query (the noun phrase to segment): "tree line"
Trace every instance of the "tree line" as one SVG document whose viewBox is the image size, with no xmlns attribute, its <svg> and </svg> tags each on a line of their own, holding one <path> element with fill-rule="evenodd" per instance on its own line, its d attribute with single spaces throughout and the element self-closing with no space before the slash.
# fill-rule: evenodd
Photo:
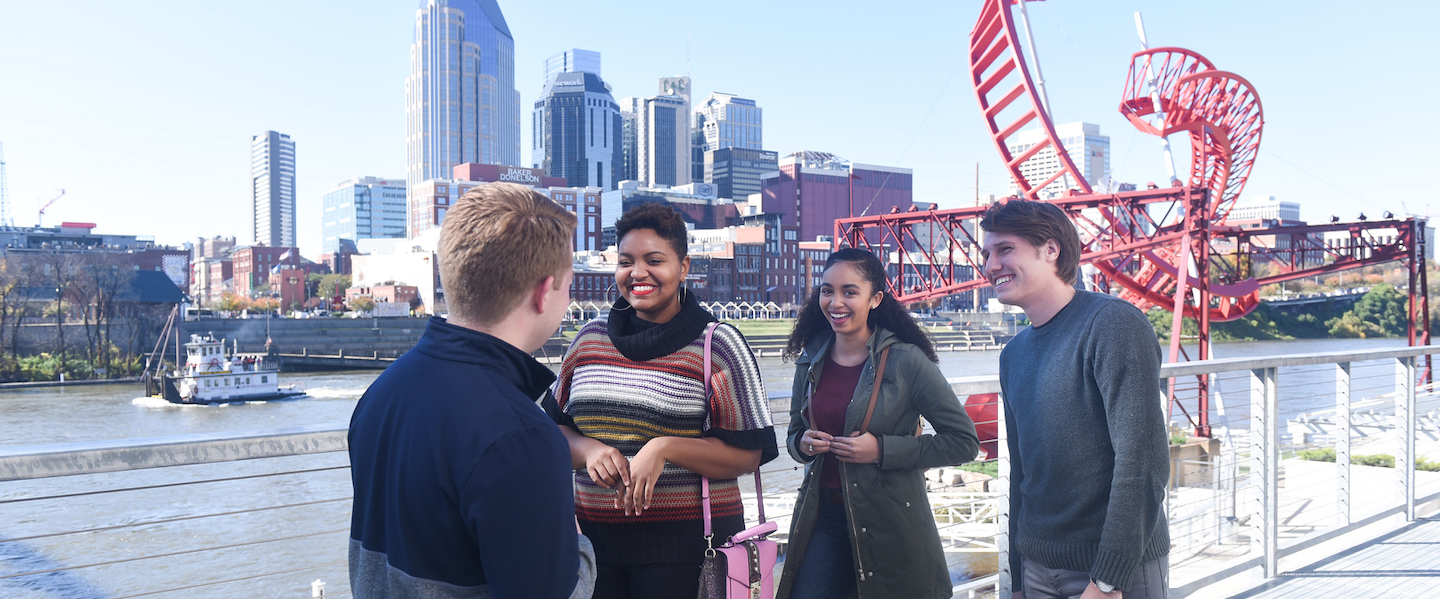
<svg viewBox="0 0 1440 599">
<path fill-rule="evenodd" d="M 134 376 L 143 368 L 143 355 L 152 348 L 142 346 L 153 341 L 173 305 L 139 303 L 131 287 L 137 267 L 129 254 L 55 251 L 15 252 L 0 258 L 0 381 L 20 381 L 97 378 Z M 83 339 L 68 339 L 63 329 L 81 324 Z"/>
</svg>

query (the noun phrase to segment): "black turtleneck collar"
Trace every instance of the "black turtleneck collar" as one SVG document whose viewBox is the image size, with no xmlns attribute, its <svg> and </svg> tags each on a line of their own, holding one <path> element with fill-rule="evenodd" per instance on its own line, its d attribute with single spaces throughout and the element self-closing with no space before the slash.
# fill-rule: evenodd
<svg viewBox="0 0 1440 599">
<path fill-rule="evenodd" d="M 617 298 L 608 316 L 608 335 L 615 347 L 627 358 L 634 361 L 646 361 L 674 353 L 701 336 L 707 324 L 717 319 L 702 307 L 693 293 L 685 293 L 685 299 L 679 312 L 668 322 L 656 324 L 640 319 L 624 297 Z"/>
<path fill-rule="evenodd" d="M 554 373 L 525 352 L 492 335 L 448 323 L 444 318 L 432 316 L 428 322 L 427 328 L 415 348 L 425 354 L 439 359 L 480 365 L 492 370 L 500 376 L 511 381 L 520 391 L 533 398 L 539 398 L 556 378 Z"/>
</svg>

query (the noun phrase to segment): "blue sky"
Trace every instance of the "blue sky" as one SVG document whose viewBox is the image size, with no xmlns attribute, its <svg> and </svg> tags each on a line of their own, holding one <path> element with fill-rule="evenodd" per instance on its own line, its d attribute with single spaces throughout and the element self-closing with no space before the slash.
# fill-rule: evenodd
<svg viewBox="0 0 1440 599">
<path fill-rule="evenodd" d="M 44 223 L 96 222 L 102 232 L 151 235 L 165 244 L 222 234 L 250 242 L 248 138 L 269 129 L 291 134 L 297 144 L 298 235 L 303 252 L 313 258 L 319 251 L 321 194 L 339 181 L 358 175 L 404 176 L 404 88 L 416 1 L 192 3 L 175 0 L 136 2 L 7 2 L 0 3 L 0 137 L 8 167 L 11 215 L 17 225 L 35 224 L 39 204 L 63 187 L 67 195 L 45 212 Z M 1138 49 L 1132 14 L 1143 12 L 1151 44 L 1187 47 L 1251 81 L 1264 103 L 1266 124 L 1258 160 L 1245 192 L 1302 202 L 1302 217 L 1313 220 L 1385 211 L 1440 214 L 1440 199 L 1434 198 L 1432 140 L 1440 130 L 1437 110 L 1440 3 L 1419 0 L 1381 3 L 1321 2 L 1049 0 L 1028 5 L 1056 122 L 1093 121 L 1111 138 L 1114 177 L 1138 183 L 1165 178 L 1156 138 L 1137 133 L 1116 110 L 1130 55 Z M 829 151 L 859 162 L 914 168 L 915 200 L 953 208 L 973 201 L 978 161 L 980 193 L 1005 193 L 1007 181 L 967 80 L 964 53 L 981 2 L 681 3 L 644 0 L 621 3 L 499 0 L 516 41 L 516 76 L 524 125 L 540 90 L 543 58 L 574 46 L 602 52 L 603 75 L 618 97 L 654 95 L 657 77 L 690 73 L 697 99 L 717 90 L 755 99 L 765 110 L 765 146 L 785 154 L 800 150 Z M 529 160 L 528 125 L 521 158 Z"/>
</svg>

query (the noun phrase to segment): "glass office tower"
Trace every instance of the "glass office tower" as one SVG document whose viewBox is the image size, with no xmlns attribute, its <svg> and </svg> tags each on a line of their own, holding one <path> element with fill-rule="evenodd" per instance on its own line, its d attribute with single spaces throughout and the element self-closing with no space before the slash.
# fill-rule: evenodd
<svg viewBox="0 0 1440 599">
<path fill-rule="evenodd" d="M 333 253 L 338 252 L 342 239 L 356 241 L 362 239 L 389 238 L 405 238 L 407 234 L 407 215 L 406 192 L 403 181 L 366 176 L 354 178 L 341 182 L 323 195 L 322 238 L 322 253 Z"/>
<path fill-rule="evenodd" d="M 253 242 L 271 247 L 296 247 L 295 201 L 295 145 L 289 135 L 267 130 L 262 135 L 252 136 L 252 188 Z"/>
<path fill-rule="evenodd" d="M 514 40 L 495 0 L 425 0 L 417 11 L 414 38 L 411 48 L 411 71 L 406 83 L 407 155 L 407 187 L 412 188 L 423 181 L 450 178 L 453 166 L 463 163 L 520 165 L 520 100 L 514 84 Z"/>
</svg>

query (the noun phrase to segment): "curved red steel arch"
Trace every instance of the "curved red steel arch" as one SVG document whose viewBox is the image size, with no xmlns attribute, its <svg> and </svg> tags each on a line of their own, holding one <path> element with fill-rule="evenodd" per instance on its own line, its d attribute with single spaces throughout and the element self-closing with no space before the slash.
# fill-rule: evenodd
<svg viewBox="0 0 1440 599">
<path fill-rule="evenodd" d="M 1174 221 L 1159 226 L 1181 234 L 1192 247 L 1187 253 L 1178 244 L 1137 248 L 1131 253 L 1093 262 L 1110 284 L 1121 287 L 1121 296 L 1143 309 L 1158 306 L 1175 309 L 1175 295 L 1196 285 L 1208 253 L 1209 227 L 1222 224 L 1236 201 L 1254 164 L 1263 125 L 1263 112 L 1258 95 L 1246 80 L 1232 73 L 1217 70 L 1209 60 L 1194 51 L 1165 46 L 1133 54 L 1119 110 L 1141 131 L 1163 137 L 1182 132 L 1190 136 L 1191 168 L 1185 187 L 1209 190 L 1201 203 L 1187 202 Z M 1071 197 L 1094 192 L 1071 158 L 1041 103 L 1022 53 L 1009 0 L 986 0 L 972 33 L 969 57 L 972 82 L 987 128 L 1022 197 L 1041 200 L 1040 191 L 1055 182 L 1068 179 L 1076 184 L 1065 193 Z M 1209 319 L 1219 321 L 1238 319 L 1259 306 L 1258 285 L 1250 279 L 1232 284 L 1206 286 L 1215 300 L 1209 310 Z M 1137 223 L 1114 210 L 1098 209 L 1096 217 L 1075 219 L 1088 252 L 1115 245 L 1116 238 L 1130 235 Z M 1049 148 L 1060 167 L 1041 181 L 1031 182 L 1022 171 L 1022 166 Z M 1016 142 L 1019 132 L 1034 121 L 1042 139 L 1033 146 Z M 1199 299 L 1187 294 L 1182 309 L 1187 316 L 1198 317 Z M 1157 106 L 1164 116 L 1158 127 L 1146 119 L 1156 113 Z M 1149 81 L 1154 78 L 1154 98 Z"/>
</svg>

